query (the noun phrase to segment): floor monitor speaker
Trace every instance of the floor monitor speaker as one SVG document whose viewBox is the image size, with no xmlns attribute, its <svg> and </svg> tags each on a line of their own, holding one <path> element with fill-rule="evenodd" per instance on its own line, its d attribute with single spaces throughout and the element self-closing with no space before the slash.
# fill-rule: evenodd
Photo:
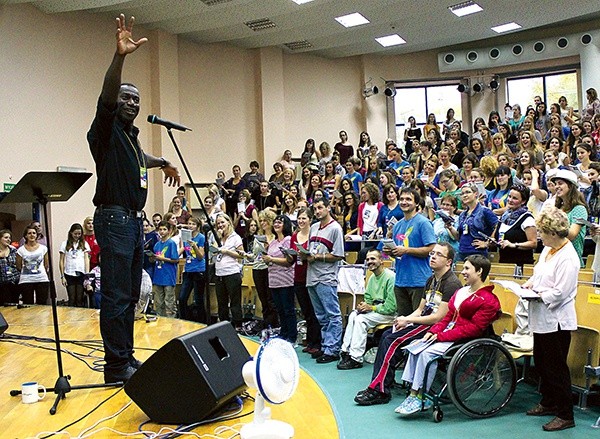
<svg viewBox="0 0 600 439">
<path fill-rule="evenodd" d="M 242 367 L 251 357 L 230 322 L 221 322 L 169 341 L 146 361 L 125 385 L 125 391 L 130 397 L 151 420 L 158 423 L 175 424 L 190 424 L 203 420 L 223 406 L 235 396 L 247 389 L 242 376 Z"/>
</svg>

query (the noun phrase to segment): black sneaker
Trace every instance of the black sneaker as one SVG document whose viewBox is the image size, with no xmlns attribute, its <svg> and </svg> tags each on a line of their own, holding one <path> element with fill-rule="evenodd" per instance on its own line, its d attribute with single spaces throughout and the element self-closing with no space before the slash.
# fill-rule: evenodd
<svg viewBox="0 0 600 439">
<path fill-rule="evenodd" d="M 341 360 L 342 362 L 345 361 L 350 358 L 350 356 L 348 352 L 342 351 L 340 353 Z"/>
<path fill-rule="evenodd" d="M 381 392 L 368 388 L 362 394 L 355 396 L 354 400 L 358 405 L 363 406 L 367 406 L 381 404 L 386 404 L 390 402 L 392 396 Z"/>
<path fill-rule="evenodd" d="M 339 360 L 339 355 L 334 355 L 324 354 L 318 358 L 317 357 L 316 362 L 320 364 L 324 364 L 334 362 Z"/>
<path fill-rule="evenodd" d="M 121 382 L 126 383 L 137 370 L 131 366 L 127 366 L 126 368 L 120 371 L 104 371 L 104 378 L 105 384 L 111 384 Z"/>
<path fill-rule="evenodd" d="M 348 370 L 361 368 L 363 367 L 363 363 L 357 361 L 350 357 L 348 357 L 345 361 L 341 361 L 336 367 L 340 370 Z"/>
</svg>

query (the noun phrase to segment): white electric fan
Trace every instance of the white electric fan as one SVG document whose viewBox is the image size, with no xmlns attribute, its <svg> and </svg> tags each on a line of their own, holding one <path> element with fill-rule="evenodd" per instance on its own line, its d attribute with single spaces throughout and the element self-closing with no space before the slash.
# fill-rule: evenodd
<svg viewBox="0 0 600 439">
<path fill-rule="evenodd" d="M 291 343 L 279 338 L 269 338 L 261 344 L 254 358 L 243 365 L 242 374 L 247 385 L 257 390 L 255 401 L 254 418 L 252 422 L 243 426 L 240 433 L 242 439 L 288 439 L 294 437 L 294 429 L 291 425 L 281 421 L 271 419 L 271 409 L 265 406 L 265 400 L 272 404 L 281 404 L 290 398 L 296 390 L 299 380 L 299 364 L 297 355 Z"/>
</svg>

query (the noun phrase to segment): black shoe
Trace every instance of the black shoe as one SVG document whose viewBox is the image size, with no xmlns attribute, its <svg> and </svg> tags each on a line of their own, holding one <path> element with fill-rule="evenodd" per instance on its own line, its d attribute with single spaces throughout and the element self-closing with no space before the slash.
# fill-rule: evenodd
<svg viewBox="0 0 600 439">
<path fill-rule="evenodd" d="M 127 366 L 126 368 L 120 371 L 104 371 L 104 378 L 105 384 L 110 384 L 120 382 L 126 383 L 137 370 L 131 366 Z"/>
<path fill-rule="evenodd" d="M 334 362 L 339 360 L 339 355 L 334 355 L 324 354 L 318 358 L 317 357 L 316 362 L 320 364 L 324 364 Z"/>
<path fill-rule="evenodd" d="M 362 363 L 357 361 L 350 357 L 345 360 L 346 361 L 343 360 L 338 363 L 337 368 L 340 370 L 348 370 L 362 368 L 363 364 Z"/>
<path fill-rule="evenodd" d="M 341 351 L 340 353 L 341 361 L 343 362 L 350 358 L 350 356 L 348 352 Z"/>
<path fill-rule="evenodd" d="M 323 351 L 321 350 L 319 350 L 311 354 L 311 358 L 316 359 L 324 355 Z"/>
<path fill-rule="evenodd" d="M 363 397 L 362 396 L 370 391 L 370 388 L 366 388 L 358 392 L 357 393 L 354 399 L 356 402 L 357 398 Z"/>
<path fill-rule="evenodd" d="M 137 370 L 138 369 L 143 365 L 143 362 L 142 362 L 133 357 L 134 356 L 130 357 L 129 364 L 130 366 Z"/>
<path fill-rule="evenodd" d="M 363 394 L 355 396 L 354 400 L 358 405 L 363 406 L 367 406 L 381 404 L 386 404 L 390 402 L 392 396 L 369 388 L 361 393 Z"/>
</svg>

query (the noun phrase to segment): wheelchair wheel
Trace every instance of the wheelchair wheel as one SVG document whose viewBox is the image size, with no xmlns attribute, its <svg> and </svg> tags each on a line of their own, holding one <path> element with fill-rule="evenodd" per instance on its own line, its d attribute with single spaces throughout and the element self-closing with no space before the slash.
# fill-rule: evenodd
<svg viewBox="0 0 600 439">
<path fill-rule="evenodd" d="M 514 393 L 516 385 L 516 366 L 508 350 L 501 344 L 491 339 L 478 339 L 470 342 L 461 347 L 451 360 L 447 372 L 447 380 L 450 397 L 457 408 L 463 413 L 473 418 L 483 418 L 492 416 L 503 408 L 510 400 Z"/>
</svg>

